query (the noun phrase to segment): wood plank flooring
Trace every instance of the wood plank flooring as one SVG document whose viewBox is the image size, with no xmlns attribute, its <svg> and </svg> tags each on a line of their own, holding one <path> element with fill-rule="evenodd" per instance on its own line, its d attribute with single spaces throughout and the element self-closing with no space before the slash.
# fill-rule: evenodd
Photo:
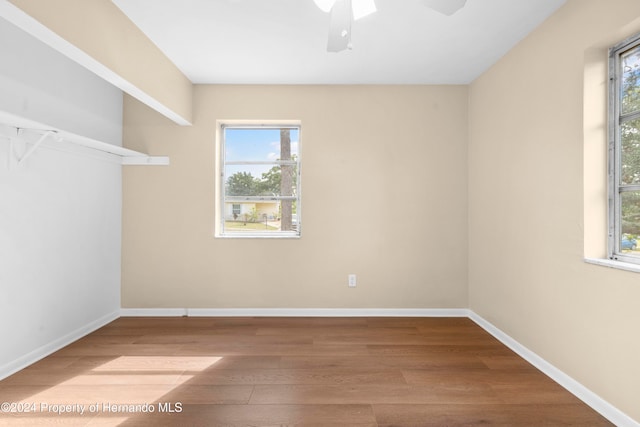
<svg viewBox="0 0 640 427">
<path fill-rule="evenodd" d="M 5 380 L 0 381 L 0 402 L 13 402 L 14 413 L 0 413 L 0 425 L 125 426 L 422 426 L 610 426 L 608 421 L 516 355 L 467 318 L 121 318 Z"/>
</svg>

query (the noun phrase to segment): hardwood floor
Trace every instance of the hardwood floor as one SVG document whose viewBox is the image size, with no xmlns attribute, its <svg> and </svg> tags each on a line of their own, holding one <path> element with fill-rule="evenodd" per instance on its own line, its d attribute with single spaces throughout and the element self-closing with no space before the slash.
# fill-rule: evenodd
<svg viewBox="0 0 640 427">
<path fill-rule="evenodd" d="M 486 425 L 517 426 L 609 426 L 608 421 L 516 355 L 467 318 L 121 318 L 0 382 L 0 402 L 13 402 L 14 413 L 0 413 L 0 425 L 127 426 L 459 426 Z"/>
</svg>

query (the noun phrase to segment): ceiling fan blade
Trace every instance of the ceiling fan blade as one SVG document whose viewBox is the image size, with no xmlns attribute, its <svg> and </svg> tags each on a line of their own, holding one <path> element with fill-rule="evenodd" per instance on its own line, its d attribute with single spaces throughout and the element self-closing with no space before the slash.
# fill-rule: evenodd
<svg viewBox="0 0 640 427">
<path fill-rule="evenodd" d="M 323 12 L 327 13 L 331 11 L 331 9 L 336 1 L 337 0 L 314 0 L 314 1 L 318 8 L 322 10 Z"/>
<path fill-rule="evenodd" d="M 353 16 L 354 22 L 373 13 L 377 11 L 376 5 L 374 0 L 352 0 L 353 12 Z"/>
<path fill-rule="evenodd" d="M 424 5 L 438 12 L 448 16 L 452 15 L 459 10 L 465 6 L 467 0 L 423 0 Z"/>
<path fill-rule="evenodd" d="M 331 13 L 327 49 L 328 52 L 339 52 L 346 49 L 351 48 L 351 28 L 353 20 L 353 14 L 351 0 L 337 0 L 331 9 Z"/>
</svg>

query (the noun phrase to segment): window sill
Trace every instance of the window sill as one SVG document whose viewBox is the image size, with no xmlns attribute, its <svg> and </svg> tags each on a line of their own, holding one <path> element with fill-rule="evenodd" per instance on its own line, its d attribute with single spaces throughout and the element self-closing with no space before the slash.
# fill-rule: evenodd
<svg viewBox="0 0 640 427">
<path fill-rule="evenodd" d="M 299 239 L 302 237 L 298 234 L 250 234 L 224 234 L 214 235 L 215 238 L 226 239 L 276 239 Z"/>
<path fill-rule="evenodd" d="M 628 271 L 640 273 L 640 265 L 631 263 L 613 260 L 608 259 L 592 258 L 586 258 L 583 260 L 587 263 L 597 265 Z"/>
</svg>

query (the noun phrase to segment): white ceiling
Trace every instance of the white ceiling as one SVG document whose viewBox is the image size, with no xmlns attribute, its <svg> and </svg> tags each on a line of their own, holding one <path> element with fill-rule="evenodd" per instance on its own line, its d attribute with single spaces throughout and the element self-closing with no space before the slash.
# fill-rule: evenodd
<svg viewBox="0 0 640 427">
<path fill-rule="evenodd" d="M 424 6 L 421 0 L 375 0 L 379 12 L 354 22 L 352 29 L 353 50 L 328 54 L 326 47 L 330 16 L 317 8 L 312 0 L 112 0 L 176 65 L 193 83 L 212 84 L 469 84 L 563 4 L 567 0 L 468 0 L 466 7 L 448 18 Z"/>
</svg>

